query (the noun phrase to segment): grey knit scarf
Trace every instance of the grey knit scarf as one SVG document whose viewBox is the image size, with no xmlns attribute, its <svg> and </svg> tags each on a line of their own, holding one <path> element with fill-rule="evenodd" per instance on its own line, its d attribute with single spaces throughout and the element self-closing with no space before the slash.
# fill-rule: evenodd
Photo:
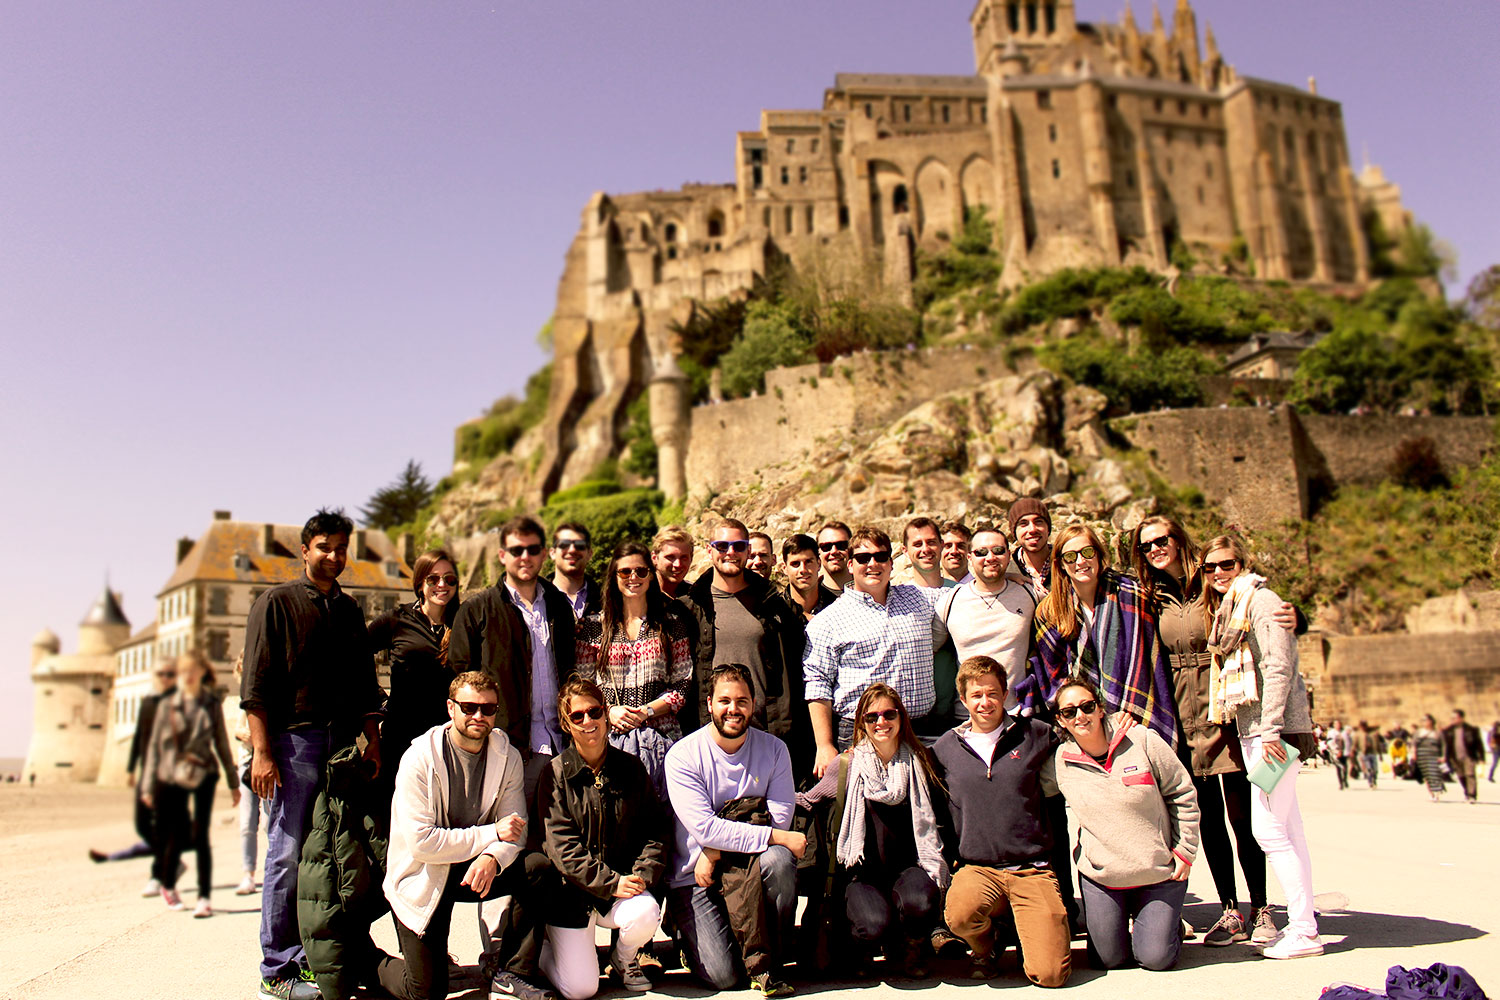
<svg viewBox="0 0 1500 1000">
<path fill-rule="evenodd" d="M 836 857 L 847 868 L 864 861 L 867 801 L 894 806 L 910 798 L 914 838 L 919 864 L 941 889 L 949 883 L 949 872 L 944 859 L 930 792 L 925 774 L 915 760 L 910 748 L 903 744 L 888 765 L 882 762 L 869 741 L 863 741 L 851 751 L 843 821 L 836 845 Z"/>
</svg>

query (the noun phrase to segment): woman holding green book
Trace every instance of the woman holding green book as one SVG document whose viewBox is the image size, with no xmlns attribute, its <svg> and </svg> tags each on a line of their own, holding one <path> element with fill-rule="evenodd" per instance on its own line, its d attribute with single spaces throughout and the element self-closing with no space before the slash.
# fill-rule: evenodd
<svg viewBox="0 0 1500 1000">
<path fill-rule="evenodd" d="M 1202 566 L 1213 668 L 1209 696 L 1209 720 L 1219 724 L 1235 721 L 1249 778 L 1257 786 L 1251 795 L 1252 829 L 1287 896 L 1288 923 L 1281 937 L 1261 951 L 1266 958 L 1280 959 L 1307 957 L 1324 953 L 1314 914 L 1310 858 L 1294 787 L 1301 757 L 1313 749 L 1312 724 L 1305 685 L 1299 670 L 1295 638 L 1274 620 L 1282 599 L 1266 587 L 1264 578 L 1250 572 L 1248 554 L 1240 539 L 1222 535 L 1206 543 Z"/>
</svg>

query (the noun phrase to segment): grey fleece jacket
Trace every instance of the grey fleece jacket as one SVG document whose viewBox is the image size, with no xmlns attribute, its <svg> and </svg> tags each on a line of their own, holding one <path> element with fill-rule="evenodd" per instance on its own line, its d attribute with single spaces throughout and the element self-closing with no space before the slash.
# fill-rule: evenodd
<svg viewBox="0 0 1500 1000">
<path fill-rule="evenodd" d="M 1258 737 L 1273 741 L 1283 733 L 1295 734 L 1310 733 L 1313 729 L 1305 683 L 1300 672 L 1295 636 L 1274 621 L 1273 616 L 1282 606 L 1282 599 L 1268 588 L 1262 587 L 1255 591 L 1250 603 L 1251 633 L 1247 638 L 1255 666 L 1259 700 L 1240 707 L 1235 715 L 1238 731 L 1242 740 Z"/>
<path fill-rule="evenodd" d="M 1111 731 L 1109 754 L 1102 766 L 1070 740 L 1059 746 L 1055 759 L 1056 780 L 1080 830 L 1074 856 L 1078 872 L 1101 886 L 1120 889 L 1159 884 L 1172 876 L 1177 858 L 1191 865 L 1198 851 L 1200 809 L 1191 776 L 1168 744 L 1145 726 L 1136 725 L 1127 732 Z"/>
</svg>

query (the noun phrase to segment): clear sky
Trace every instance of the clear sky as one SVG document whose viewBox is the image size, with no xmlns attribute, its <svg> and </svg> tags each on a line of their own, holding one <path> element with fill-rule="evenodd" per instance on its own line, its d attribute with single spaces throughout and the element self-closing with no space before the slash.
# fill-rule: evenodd
<svg viewBox="0 0 1500 1000">
<path fill-rule="evenodd" d="M 30 732 L 29 640 L 45 625 L 76 649 L 76 625 L 109 575 L 136 627 L 149 623 L 179 536 L 200 534 L 218 507 L 245 519 L 298 524 L 321 503 L 356 508 L 415 456 L 436 479 L 451 461 L 452 428 L 523 382 L 543 361 L 534 336 L 550 314 L 564 254 L 589 195 L 733 180 L 733 132 L 757 128 L 761 108 L 817 108 L 835 72 L 973 73 L 968 0 L 509 2 L 9 0 L 0 11 L 0 390 L 0 516 L 10 571 L 0 575 L 0 756 L 24 755 Z M 1491 0 L 1203 0 L 1196 8 L 1240 73 L 1301 85 L 1316 74 L 1321 94 L 1343 101 L 1352 158 L 1367 152 L 1402 186 L 1407 206 L 1459 251 L 1460 282 L 1500 258 L 1497 194 L 1500 6 Z M 1119 0 L 1077 0 L 1080 20 L 1115 20 L 1124 9 Z"/>
</svg>

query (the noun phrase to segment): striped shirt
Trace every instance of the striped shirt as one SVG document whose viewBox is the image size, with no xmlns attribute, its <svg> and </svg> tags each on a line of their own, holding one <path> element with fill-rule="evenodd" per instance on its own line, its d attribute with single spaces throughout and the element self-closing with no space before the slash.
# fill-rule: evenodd
<svg viewBox="0 0 1500 1000">
<path fill-rule="evenodd" d="M 941 591 L 899 584 L 890 586 L 884 606 L 868 595 L 849 587 L 835 602 L 808 623 L 803 666 L 806 699 L 831 701 L 837 718 L 851 718 L 865 689 L 874 682 L 884 682 L 897 690 L 911 718 L 926 716 L 934 706 L 933 651 L 947 639 L 946 629 L 933 610 Z"/>
</svg>

